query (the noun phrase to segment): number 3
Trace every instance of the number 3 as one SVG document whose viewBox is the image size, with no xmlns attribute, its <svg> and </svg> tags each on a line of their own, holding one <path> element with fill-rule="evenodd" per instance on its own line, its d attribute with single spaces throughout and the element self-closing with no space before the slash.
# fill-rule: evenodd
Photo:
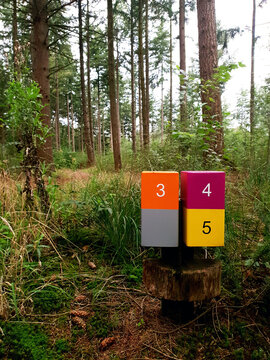
<svg viewBox="0 0 270 360">
<path fill-rule="evenodd" d="M 161 187 L 159 188 L 161 189 L 157 189 L 162 193 L 160 195 L 158 192 L 156 193 L 158 197 L 162 197 L 165 196 L 164 184 L 159 184 L 158 183 L 157 188 Z"/>
</svg>

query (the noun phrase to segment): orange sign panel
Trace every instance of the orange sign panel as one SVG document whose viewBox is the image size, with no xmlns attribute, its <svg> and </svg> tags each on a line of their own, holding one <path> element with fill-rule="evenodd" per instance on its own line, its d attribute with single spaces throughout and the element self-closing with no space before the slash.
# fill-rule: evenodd
<svg viewBox="0 0 270 360">
<path fill-rule="evenodd" d="M 158 209 L 179 210 L 179 176 L 178 172 L 142 172 L 141 177 L 141 209 Z"/>
</svg>

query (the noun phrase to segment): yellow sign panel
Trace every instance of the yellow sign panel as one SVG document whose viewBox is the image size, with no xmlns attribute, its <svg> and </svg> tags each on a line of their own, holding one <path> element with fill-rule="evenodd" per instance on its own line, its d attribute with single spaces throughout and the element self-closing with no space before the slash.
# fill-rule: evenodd
<svg viewBox="0 0 270 360">
<path fill-rule="evenodd" d="M 213 246 L 224 246 L 224 227 L 225 209 L 189 209 L 183 208 L 183 231 L 184 241 L 186 245 L 190 247 Z"/>
</svg>

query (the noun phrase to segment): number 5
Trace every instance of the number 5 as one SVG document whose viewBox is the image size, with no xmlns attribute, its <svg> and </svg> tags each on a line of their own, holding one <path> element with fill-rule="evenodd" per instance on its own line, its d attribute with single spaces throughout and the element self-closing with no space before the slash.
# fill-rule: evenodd
<svg viewBox="0 0 270 360">
<path fill-rule="evenodd" d="M 204 221 L 203 225 L 203 229 L 207 229 L 208 230 L 203 230 L 201 231 L 205 234 L 210 234 L 211 230 L 211 227 L 208 225 L 206 224 L 209 223 L 210 225 L 211 221 Z"/>
<path fill-rule="evenodd" d="M 157 187 L 158 189 L 160 186 L 159 192 L 160 190 L 161 194 L 157 193 L 155 194 L 159 197 L 161 197 L 165 196 L 164 184 L 158 184 Z"/>
</svg>

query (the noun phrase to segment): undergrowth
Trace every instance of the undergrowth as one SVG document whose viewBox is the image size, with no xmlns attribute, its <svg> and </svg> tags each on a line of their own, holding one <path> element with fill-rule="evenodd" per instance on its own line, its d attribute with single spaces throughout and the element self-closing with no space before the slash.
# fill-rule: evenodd
<svg viewBox="0 0 270 360">
<path fill-rule="evenodd" d="M 112 165 L 110 154 L 102 160 L 98 158 L 96 168 L 77 170 L 79 162 L 70 170 L 60 170 L 46 178 L 51 205 L 49 218 L 41 212 L 37 200 L 35 209 L 31 212 L 25 210 L 24 199 L 21 189 L 22 177 L 13 177 L 3 170 L 0 176 L 0 295 L 0 356 L 9 359 L 68 359 L 71 352 L 75 358 L 98 358 L 100 342 L 107 337 L 115 337 L 119 344 L 112 348 L 111 358 L 124 359 L 119 348 L 130 348 L 130 359 L 140 355 L 154 358 L 158 355 L 152 348 L 160 349 L 159 344 L 170 344 L 170 352 L 164 355 L 186 359 L 227 357 L 233 359 L 268 359 L 270 354 L 267 348 L 270 300 L 269 268 L 270 264 L 270 216 L 269 173 L 254 168 L 249 172 L 228 169 L 218 161 L 209 168 L 226 170 L 226 205 L 225 244 L 223 248 L 207 249 L 207 256 L 222 260 L 222 291 L 220 299 L 209 306 L 203 325 L 197 322 L 182 330 L 177 330 L 159 315 L 159 302 L 146 295 L 142 286 L 142 261 L 144 257 L 158 255 L 153 249 L 141 251 L 140 242 L 140 170 L 181 170 L 205 168 L 197 155 L 183 156 L 188 139 L 178 150 L 171 144 L 166 144 L 162 147 L 154 145 L 148 158 L 142 153 L 135 159 L 130 152 L 125 153 L 125 170 L 117 174 L 108 170 Z M 85 310 L 89 314 L 76 323 L 69 311 Z M 81 304 L 76 298 L 82 294 L 86 297 Z M 71 158 L 63 153 L 63 165 Z M 55 336 L 51 328 L 52 318 L 56 331 Z M 166 334 L 165 326 L 171 326 Z M 58 165 L 62 166 L 59 154 Z"/>
</svg>

